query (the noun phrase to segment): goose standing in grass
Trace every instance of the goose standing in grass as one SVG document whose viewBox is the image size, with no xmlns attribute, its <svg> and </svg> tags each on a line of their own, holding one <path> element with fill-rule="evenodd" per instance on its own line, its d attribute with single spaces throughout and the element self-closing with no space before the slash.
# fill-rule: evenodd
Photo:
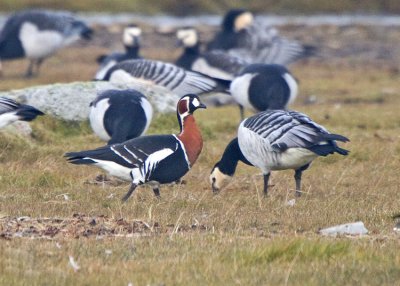
<svg viewBox="0 0 400 286">
<path fill-rule="evenodd" d="M 297 96 L 298 90 L 297 82 L 288 70 L 284 66 L 272 64 L 253 64 L 246 67 L 232 82 L 230 86 L 230 91 L 232 96 L 239 105 L 240 110 L 241 120 L 244 120 L 244 108 L 247 108 L 257 112 L 264 111 L 268 109 L 286 109 L 288 105 L 294 101 Z"/>
<path fill-rule="evenodd" d="M 199 99 L 197 95 L 189 94 L 182 97 L 177 104 L 177 116 L 181 132 L 177 135 L 153 135 L 140 137 L 118 144 L 103 147 L 93 150 L 67 153 L 68 161 L 74 164 L 85 164 L 94 165 L 107 171 L 109 174 L 132 182 L 131 187 L 123 199 L 124 202 L 130 197 L 138 185 L 149 183 L 153 186 L 153 191 L 156 196 L 160 196 L 159 189 L 159 185 L 174 182 L 186 174 L 196 161 L 202 149 L 203 143 L 200 131 L 196 124 L 193 114 L 195 110 L 206 107 Z"/>
<path fill-rule="evenodd" d="M 89 118 L 92 129 L 102 140 L 106 141 L 110 144 L 121 143 L 130 139 L 138 137 L 146 132 L 150 124 L 152 118 L 153 110 L 151 105 L 143 94 L 133 89 L 129 89 L 127 90 L 108 90 L 100 93 L 94 101 L 90 103 L 90 111 Z"/>
<path fill-rule="evenodd" d="M 24 121 L 30 121 L 34 120 L 37 116 L 44 115 L 44 113 L 33 107 L 29 105 L 21 104 L 13 100 L 4 97 L 0 97 L 0 129 L 14 122 L 19 120 Z"/>
<path fill-rule="evenodd" d="M 301 196 L 301 182 L 302 172 L 308 168 L 313 160 L 319 156 L 326 156 L 330 154 L 337 153 L 343 155 L 347 155 L 349 151 L 338 147 L 336 141 L 346 142 L 350 140 L 341 135 L 329 133 L 326 129 L 313 121 L 307 116 L 299 112 L 294 111 L 274 110 L 268 110 L 257 114 L 244 120 L 240 125 L 238 129 L 238 138 L 235 138 L 227 147 L 220 161 L 214 167 L 210 176 L 210 180 L 214 193 L 223 188 L 235 172 L 238 161 L 257 167 L 262 170 L 264 177 L 264 195 L 268 194 L 268 183 L 271 171 L 278 170 L 295 169 L 296 196 Z"/>
<path fill-rule="evenodd" d="M 136 24 L 132 24 L 124 28 L 122 39 L 123 44 L 125 48 L 125 53 L 117 52 L 112 53 L 108 55 L 104 55 L 100 56 L 97 60 L 100 65 L 98 72 L 96 74 L 95 79 L 102 79 L 110 68 L 116 64 L 122 61 L 132 59 L 139 59 L 142 57 L 139 55 L 140 47 L 140 39 L 142 31 Z"/>
<path fill-rule="evenodd" d="M 27 57 L 30 61 L 26 74 L 27 78 L 39 73 L 39 68 L 43 61 L 60 49 L 76 41 L 81 38 L 90 39 L 92 31 L 85 23 L 75 18 L 74 15 L 68 12 L 45 10 L 24 10 L 11 15 L 7 20 L 0 34 L 0 60 L 9 60 Z"/>
<path fill-rule="evenodd" d="M 216 78 L 227 80 L 232 80 L 248 63 L 236 57 L 228 55 L 225 51 L 217 51 L 201 52 L 200 47 L 199 35 L 196 29 L 192 27 L 178 28 L 176 35 L 179 42 L 185 50 L 175 63 L 178 66 L 185 68 L 185 69 L 195 71 Z"/>
<path fill-rule="evenodd" d="M 236 9 L 228 12 L 223 19 L 221 26 L 221 31 L 217 33 L 212 41 L 207 45 L 208 50 L 222 50 L 227 51 L 232 55 L 240 58 L 250 63 L 258 63 L 287 65 L 302 58 L 312 56 L 315 52 L 315 47 L 304 45 L 296 41 L 280 37 L 276 29 L 263 25 L 254 21 L 254 17 L 252 13 L 246 10 L 240 9 Z"/>
<path fill-rule="evenodd" d="M 213 92 L 225 92 L 229 89 L 230 81 L 213 78 L 197 72 L 188 71 L 173 64 L 151 60 L 139 59 L 137 60 L 129 60 L 118 63 L 111 68 L 101 80 L 105 80 L 119 84 L 133 84 L 139 80 L 149 84 L 162 86 L 180 96 L 187 94 L 199 94 Z"/>
</svg>

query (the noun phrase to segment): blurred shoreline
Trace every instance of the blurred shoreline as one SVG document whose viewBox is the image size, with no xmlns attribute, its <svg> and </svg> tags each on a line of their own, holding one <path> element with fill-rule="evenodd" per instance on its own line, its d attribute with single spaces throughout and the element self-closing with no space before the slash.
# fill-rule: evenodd
<svg viewBox="0 0 400 286">
<path fill-rule="evenodd" d="M 349 26 L 353 25 L 370 26 L 382 26 L 395 27 L 400 26 L 400 15 L 372 14 L 328 14 L 306 15 L 282 15 L 262 14 L 257 16 L 256 19 L 264 24 L 274 26 L 296 25 L 313 26 L 329 25 L 338 26 Z M 116 24 L 122 24 L 136 22 L 154 26 L 169 26 L 173 27 L 184 26 L 200 26 L 205 25 L 212 26 L 216 26 L 220 24 L 222 17 L 219 15 L 197 15 L 180 17 L 171 15 L 147 15 L 135 13 L 77 13 L 78 17 L 93 25 L 102 25 L 106 26 Z M 0 13 L 0 27 L 2 27 L 10 13 Z"/>
</svg>

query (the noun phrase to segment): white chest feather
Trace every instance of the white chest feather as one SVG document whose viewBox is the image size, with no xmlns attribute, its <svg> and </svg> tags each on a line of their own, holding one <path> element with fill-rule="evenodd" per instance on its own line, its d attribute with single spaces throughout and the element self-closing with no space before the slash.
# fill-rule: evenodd
<svg viewBox="0 0 400 286">
<path fill-rule="evenodd" d="M 89 117 L 91 126 L 93 130 L 102 140 L 106 141 L 110 140 L 110 136 L 107 132 L 104 126 L 104 117 L 105 113 L 109 107 L 110 106 L 109 101 L 110 100 L 106 98 L 99 101 L 96 105 L 91 107 Z"/>
<path fill-rule="evenodd" d="M 196 71 L 215 78 L 226 80 L 231 80 L 235 77 L 234 76 L 222 70 L 217 67 L 209 65 L 206 60 L 202 59 L 204 58 L 199 58 L 193 63 L 192 68 L 193 71 Z"/>
<path fill-rule="evenodd" d="M 232 95 L 236 102 L 246 108 L 253 109 L 252 105 L 249 101 L 249 88 L 251 80 L 255 75 L 256 74 L 245 74 L 243 75 L 238 77 L 233 80 L 230 86 L 230 91 Z"/>
<path fill-rule="evenodd" d="M 296 99 L 298 92 L 298 85 L 295 79 L 290 74 L 286 73 L 283 76 L 283 77 L 287 83 L 289 87 L 290 91 L 290 97 L 287 105 L 291 104 Z"/>
<path fill-rule="evenodd" d="M 151 122 L 153 114 L 153 110 L 151 105 L 146 99 L 142 99 L 141 101 L 141 105 L 145 113 L 146 119 L 146 125 L 144 129 L 142 134 L 145 134 L 147 131 Z"/>
<path fill-rule="evenodd" d="M 34 59 L 47 57 L 55 52 L 60 48 L 67 44 L 63 36 L 60 32 L 47 30 L 39 30 L 35 24 L 29 22 L 25 22 L 21 27 L 19 35 L 19 39 L 20 39 L 26 55 L 26 57 Z"/>
</svg>

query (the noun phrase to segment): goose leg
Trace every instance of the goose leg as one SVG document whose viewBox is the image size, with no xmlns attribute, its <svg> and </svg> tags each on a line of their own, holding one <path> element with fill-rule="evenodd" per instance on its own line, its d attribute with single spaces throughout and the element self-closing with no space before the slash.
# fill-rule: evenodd
<svg viewBox="0 0 400 286">
<path fill-rule="evenodd" d="M 264 197 L 267 197 L 268 193 L 268 185 L 270 174 L 269 172 L 268 174 L 264 174 Z"/>
<path fill-rule="evenodd" d="M 239 104 L 239 107 L 241 120 L 242 122 L 244 118 L 244 107 L 243 106 Z"/>
<path fill-rule="evenodd" d="M 45 59 L 41 58 L 37 60 L 36 63 L 36 73 L 34 74 L 38 75 L 39 74 L 39 70 L 44 60 Z"/>
<path fill-rule="evenodd" d="M 295 196 L 298 197 L 302 196 L 301 195 L 301 179 L 303 170 L 299 169 L 297 170 L 295 170 L 295 175 L 294 175 L 296 186 Z"/>
<path fill-rule="evenodd" d="M 28 68 L 25 75 L 26 78 L 29 78 L 33 76 L 34 60 L 30 60 Z"/>
<path fill-rule="evenodd" d="M 135 190 L 137 186 L 136 184 L 132 183 L 127 193 L 123 196 L 122 201 L 124 202 L 128 201 L 127 200 L 132 194 Z"/>
<path fill-rule="evenodd" d="M 296 184 L 296 190 L 295 195 L 298 197 L 302 196 L 301 195 L 301 184 L 302 172 L 307 169 L 310 165 L 311 164 L 307 164 L 296 170 L 295 169 L 295 174 L 294 176 Z"/>
</svg>

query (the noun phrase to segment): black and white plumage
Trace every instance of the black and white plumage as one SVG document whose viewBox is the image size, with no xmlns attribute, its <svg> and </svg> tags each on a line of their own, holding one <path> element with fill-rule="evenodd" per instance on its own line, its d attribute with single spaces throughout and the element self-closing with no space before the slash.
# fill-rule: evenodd
<svg viewBox="0 0 400 286">
<path fill-rule="evenodd" d="M 30 121 L 34 120 L 37 116 L 44 115 L 44 113 L 33 107 L 29 105 L 21 104 L 13 100 L 4 97 L 0 97 L 0 129 L 14 122 L 19 120 L 24 121 Z"/>
<path fill-rule="evenodd" d="M 240 107 L 241 113 L 241 118 L 243 121 L 244 115 L 243 108 L 247 108 L 257 112 L 269 109 L 286 109 L 288 105 L 294 101 L 297 96 L 298 90 L 297 81 L 285 67 L 280 65 L 262 64 L 253 64 L 246 67 L 232 82 L 230 86 L 230 90 L 231 94 Z"/>
<path fill-rule="evenodd" d="M 287 65 L 299 59 L 313 55 L 315 52 L 315 48 L 283 37 L 280 37 L 276 29 L 269 27 L 255 21 L 253 15 L 249 11 L 238 9 L 229 11 L 225 16 L 222 22 L 221 31 L 216 34 L 214 38 L 207 46 L 208 50 L 222 50 L 227 51 L 232 55 L 240 58 L 250 63 L 255 63 L 276 64 Z"/>
<path fill-rule="evenodd" d="M 329 133 L 325 128 L 311 120 L 308 116 L 296 111 L 272 110 L 262 112 L 244 120 L 240 125 L 238 129 L 238 138 L 237 143 L 234 139 L 227 148 L 231 149 L 231 152 L 226 151 L 221 159 L 215 166 L 210 176 L 210 181 L 214 191 L 217 191 L 225 185 L 228 178 L 233 176 L 238 160 L 254 166 L 262 170 L 264 177 L 264 194 L 267 195 L 270 172 L 276 170 L 295 169 L 296 192 L 297 196 L 301 194 L 301 180 L 302 172 L 307 169 L 313 160 L 319 156 L 326 156 L 330 154 L 337 153 L 342 155 L 346 155 L 350 152 L 337 146 L 336 141 L 346 142 L 350 140 L 341 135 Z"/>
<path fill-rule="evenodd" d="M 137 60 L 129 60 L 118 63 L 110 69 L 102 80 L 107 80 L 114 83 L 121 83 L 128 84 L 133 83 L 138 80 L 140 80 L 153 85 L 163 86 L 180 96 L 187 94 L 199 94 L 211 92 L 225 92 L 229 87 L 230 81 L 223 80 L 210 77 L 197 72 L 188 71 L 173 64 L 151 60 L 139 59 Z"/>
<path fill-rule="evenodd" d="M 187 27 L 178 29 L 176 35 L 180 43 L 185 50 L 175 63 L 175 64 L 188 70 L 196 71 L 212 77 L 227 80 L 232 80 L 248 63 L 236 57 L 229 55 L 223 51 L 218 51 L 200 52 L 200 43 L 198 33 L 196 29 L 192 27 Z"/>
<path fill-rule="evenodd" d="M 146 132 L 151 122 L 153 111 L 151 105 L 143 94 L 133 89 L 126 90 L 109 90 L 101 92 L 94 101 L 90 103 L 90 111 L 89 118 L 92 129 L 102 140 L 106 141 L 110 144 L 121 143 L 130 139 L 138 137 Z"/>
<path fill-rule="evenodd" d="M 76 19 L 73 14 L 66 12 L 46 10 L 23 10 L 15 13 L 8 18 L 0 34 L 0 60 L 11 60 L 25 57 L 29 59 L 30 63 L 26 75 L 31 77 L 34 73 L 34 65 L 36 65 L 36 73 L 43 60 L 53 54 L 58 50 L 72 43 L 81 38 L 90 39 L 92 31 L 85 23 Z"/>
<path fill-rule="evenodd" d="M 129 140 L 120 144 L 115 144 L 92 150 L 77 152 L 72 152 L 65 155 L 70 163 L 77 164 L 85 164 L 94 165 L 107 171 L 109 174 L 132 182 L 131 186 L 127 194 L 123 198 L 124 201 L 128 199 L 138 185 L 149 183 L 153 185 L 153 190 L 156 196 L 159 196 L 159 185 L 174 182 L 186 174 L 196 161 L 202 149 L 203 143 L 201 135 L 193 116 L 193 112 L 200 108 L 207 108 L 200 101 L 197 95 L 190 94 L 182 97 L 177 104 L 177 115 L 179 124 L 181 128 L 181 132 L 176 135 L 156 135 L 144 136 Z"/>
<path fill-rule="evenodd" d="M 100 56 L 97 60 L 100 66 L 95 76 L 95 79 L 102 79 L 110 68 L 116 64 L 125 60 L 134 59 L 139 59 L 142 57 L 139 55 L 140 47 L 140 38 L 142 31 L 137 25 L 132 24 L 126 27 L 125 27 L 123 32 L 122 39 L 123 44 L 125 49 L 125 53 L 119 52 L 114 52 L 108 55 L 104 55 Z"/>
</svg>

